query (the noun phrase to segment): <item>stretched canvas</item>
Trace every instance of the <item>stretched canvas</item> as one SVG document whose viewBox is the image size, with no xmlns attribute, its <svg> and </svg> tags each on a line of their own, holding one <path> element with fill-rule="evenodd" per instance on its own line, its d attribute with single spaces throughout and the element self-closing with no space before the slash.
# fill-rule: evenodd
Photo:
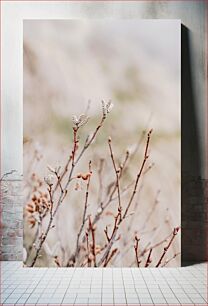
<svg viewBox="0 0 208 306">
<path fill-rule="evenodd" d="M 180 265 L 181 164 L 180 151 L 181 130 L 180 73 L 180 33 L 181 25 L 179 20 L 93 19 L 77 20 L 25 20 L 23 25 L 24 35 L 24 177 L 24 266 L 75 267 L 173 267 Z"/>
</svg>

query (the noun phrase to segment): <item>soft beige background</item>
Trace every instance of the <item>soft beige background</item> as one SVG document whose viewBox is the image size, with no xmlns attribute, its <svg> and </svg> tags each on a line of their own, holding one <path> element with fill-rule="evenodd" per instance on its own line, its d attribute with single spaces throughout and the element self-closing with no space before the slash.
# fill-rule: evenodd
<svg viewBox="0 0 208 306">
<path fill-rule="evenodd" d="M 143 248 L 149 242 L 153 245 L 165 238 L 176 226 L 180 226 L 180 22 L 171 20 L 114 20 L 104 21 L 97 20 L 41 21 L 24 21 L 24 176 L 27 181 L 33 171 L 43 178 L 47 173 L 47 164 L 54 166 L 63 166 L 70 149 L 72 138 L 72 115 L 83 113 L 87 106 L 87 99 L 91 100 L 89 113 L 90 117 L 89 123 L 80 132 L 81 142 L 95 127 L 101 111 L 101 99 L 113 101 L 114 107 L 105 125 L 99 134 L 95 143 L 87 153 L 77 170 L 82 172 L 86 169 L 88 160 L 92 159 L 95 174 L 92 179 L 91 198 L 88 213 L 94 214 L 99 206 L 97 199 L 99 191 L 97 175 L 100 157 L 106 161 L 102 180 L 105 189 L 114 176 L 112 169 L 107 142 L 108 135 L 112 136 L 116 161 L 121 162 L 127 148 L 132 152 L 138 143 L 143 131 L 152 128 L 154 129 L 150 150 L 150 164 L 154 162 L 154 167 L 139 185 L 144 187 L 134 202 L 139 202 L 134 219 L 127 221 L 122 230 L 123 240 L 129 240 L 127 248 L 133 244 L 134 232 L 145 233 L 141 244 Z M 60 211 L 59 218 L 60 233 L 48 242 L 52 245 L 61 237 L 64 249 L 70 254 L 73 250 L 77 231 L 81 222 L 83 206 L 83 191 L 74 195 L 70 194 Z M 135 158 L 128 167 L 128 171 L 122 183 L 123 188 L 134 180 L 142 161 L 145 143 L 143 139 Z M 103 244 L 103 228 L 112 220 L 108 217 L 103 217 L 98 228 L 98 243 Z M 130 266 L 134 252 L 130 251 L 125 259 L 118 258 L 116 266 Z M 154 204 L 159 191 L 158 205 L 147 224 L 144 223 Z M 43 156 L 39 163 L 31 166 L 35 149 Z M 180 240 L 179 238 L 168 256 L 173 256 L 175 252 L 180 252 Z M 116 213 L 116 202 L 108 208 Z M 126 233 L 128 224 L 132 223 L 132 232 Z M 155 251 L 157 258 L 162 250 L 161 248 Z M 124 207 L 130 194 L 123 199 Z M 181 261 L 177 258 L 176 265 Z M 24 240 L 27 244 L 27 235 Z M 72 183 L 71 194 L 74 187 Z"/>
</svg>

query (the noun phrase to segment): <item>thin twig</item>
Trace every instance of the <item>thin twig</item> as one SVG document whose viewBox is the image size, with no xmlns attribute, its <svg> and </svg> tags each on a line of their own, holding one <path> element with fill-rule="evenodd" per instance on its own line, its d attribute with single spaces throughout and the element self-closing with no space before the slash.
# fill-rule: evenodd
<svg viewBox="0 0 208 306">
<path fill-rule="evenodd" d="M 113 152 L 112 148 L 112 144 L 111 144 L 112 142 L 110 137 L 109 136 L 108 143 L 110 151 L 111 161 L 112 159 L 113 166 L 116 176 L 116 186 L 118 194 L 118 206 L 121 211 L 121 201 L 120 190 L 119 175 L 119 170 L 117 169 L 115 161 Z"/>
<path fill-rule="evenodd" d="M 106 267 L 115 254 L 117 253 L 118 249 L 119 248 L 114 248 L 116 249 L 113 249 L 111 253 L 106 259 L 104 263 L 103 267 Z"/>
<path fill-rule="evenodd" d="M 115 193 L 117 188 L 116 187 L 116 183 L 113 182 L 114 187 L 111 192 L 106 202 L 105 203 L 101 203 L 100 208 L 96 214 L 92 222 L 94 226 L 97 222 L 98 222 L 101 216 L 106 209 L 112 201 L 116 199 L 117 198 L 113 197 Z M 122 170 L 120 170 L 119 175 L 119 180 L 120 180 L 126 165 L 127 160 L 130 154 L 126 153 L 125 159 L 126 163 L 125 161 L 123 164 Z M 127 187 L 122 190 L 122 192 L 124 192 L 128 189 L 130 188 L 133 183 L 132 181 Z M 82 242 L 84 243 L 86 238 L 84 236 Z"/>
<path fill-rule="evenodd" d="M 133 192 L 131 196 L 128 204 L 124 213 L 123 218 L 125 218 L 127 214 L 132 202 L 137 191 L 137 189 L 138 183 L 140 178 L 146 162 L 149 156 L 148 154 L 148 150 L 149 146 L 150 138 L 152 131 L 151 129 L 149 132 L 148 132 L 146 145 L 144 155 L 143 161 L 139 172 L 137 175 L 137 177 L 135 183 Z"/>
<path fill-rule="evenodd" d="M 168 263 L 174 259 L 179 255 L 181 254 L 180 251 L 179 253 L 175 253 L 174 256 L 169 259 L 167 259 L 161 267 L 165 267 Z"/>
<path fill-rule="evenodd" d="M 3 181 L 5 177 L 14 173 L 18 171 L 16 170 L 12 170 L 6 173 L 1 176 L 0 181 Z"/>
<path fill-rule="evenodd" d="M 39 231 L 39 224 L 38 224 L 36 229 L 34 237 L 31 244 L 28 248 L 27 255 L 27 260 L 29 258 L 32 252 L 33 248 L 35 245 L 35 243 L 38 237 Z"/>
<path fill-rule="evenodd" d="M 50 217 L 47 229 L 46 228 L 46 232 L 41 235 L 39 245 L 36 250 L 36 253 L 31 265 L 31 267 L 33 267 L 38 257 L 42 246 L 44 242 L 45 241 L 52 224 L 53 220 L 53 207 L 52 190 L 52 184 L 49 184 L 48 189 L 50 200 Z"/>
<path fill-rule="evenodd" d="M 149 248 L 150 242 L 146 245 L 144 249 L 139 255 L 139 257 L 143 257 L 151 248 L 154 249 L 161 245 L 165 242 L 167 242 L 167 240 L 172 234 L 172 233 L 168 235 L 168 236 L 157 243 L 150 247 Z"/>
<path fill-rule="evenodd" d="M 142 181 L 139 188 L 137 192 L 138 196 L 137 197 L 137 201 L 135 203 L 133 207 L 133 211 L 137 211 L 136 210 L 138 206 L 140 201 L 139 202 L 139 198 L 141 194 L 141 192 L 144 186 L 144 182 L 143 181 L 146 175 L 149 171 L 150 170 L 151 170 L 154 164 L 152 163 L 145 171 L 144 169 L 141 179 Z M 137 216 L 136 212 L 135 214 L 133 214 L 131 221 L 128 225 L 127 229 L 127 233 L 129 233 L 130 232 L 133 225 L 134 224 L 134 220 Z M 128 245 L 127 244 L 127 242 L 125 239 L 124 241 L 124 246 Z"/>
<path fill-rule="evenodd" d="M 139 260 L 138 252 L 138 248 L 140 239 L 135 235 L 135 243 L 134 247 L 136 259 L 137 267 L 139 267 L 141 262 L 141 260 Z"/>
<path fill-rule="evenodd" d="M 89 163 L 89 173 L 90 175 L 88 176 L 86 190 L 85 196 L 84 209 L 82 218 L 82 222 L 80 228 L 80 229 L 77 236 L 76 248 L 74 257 L 76 261 L 76 259 L 79 253 L 80 249 L 79 241 L 80 243 L 80 237 L 82 233 L 86 220 L 86 215 L 88 203 L 89 189 L 91 176 L 92 172 L 91 165 L 91 160 Z"/>
<path fill-rule="evenodd" d="M 48 188 L 49 197 L 50 201 L 50 213 L 52 219 L 53 217 L 53 204 L 52 189 L 52 184 L 50 184 Z"/>
<path fill-rule="evenodd" d="M 170 247 L 172 243 L 180 228 L 178 227 L 174 228 L 174 229 L 172 233 L 172 236 L 167 246 L 165 247 L 163 252 L 157 264 L 156 263 L 156 267 L 159 267 L 162 261 L 162 260 Z"/>
<path fill-rule="evenodd" d="M 127 150 L 125 156 L 124 162 L 120 164 L 120 168 L 119 179 L 120 179 L 122 175 L 128 160 L 130 155 L 129 150 Z"/>
<path fill-rule="evenodd" d="M 62 182 L 66 174 L 67 174 L 69 165 L 72 159 L 72 155 L 70 155 L 69 158 L 68 158 L 63 170 L 60 176 L 59 175 L 59 180 L 57 180 L 57 182 L 53 190 L 53 196 L 54 194 L 55 193 L 57 189 L 60 184 L 60 182 Z"/>
<path fill-rule="evenodd" d="M 74 168 L 75 164 L 75 156 L 77 149 L 78 143 L 77 134 L 79 127 L 77 126 L 78 127 L 73 127 L 73 131 L 74 135 L 73 138 L 74 136 L 73 140 L 74 139 L 73 143 L 72 158 L 72 165 Z"/>
<path fill-rule="evenodd" d="M 61 193 L 65 192 L 64 191 L 61 183 L 61 178 L 56 171 L 55 174 L 57 178 L 57 182 L 59 187 L 60 187 Z"/>
<path fill-rule="evenodd" d="M 151 258 L 151 254 L 153 249 L 151 248 L 148 255 L 146 263 L 145 262 L 145 267 L 148 267 L 152 261 Z"/>
<path fill-rule="evenodd" d="M 97 266 L 96 261 L 96 250 L 95 235 L 95 225 L 94 227 L 91 221 L 91 217 L 89 215 L 88 219 L 89 223 L 89 232 L 91 232 L 92 240 L 91 250 L 93 257 L 94 267 L 96 267 Z"/>
<path fill-rule="evenodd" d="M 94 140 L 98 132 L 102 126 L 106 118 L 106 116 L 104 113 L 99 124 L 93 133 L 90 139 L 89 138 L 88 136 L 85 142 L 84 146 L 80 153 L 75 162 L 75 164 L 77 164 L 81 158 L 83 154 L 88 148 Z"/>
<path fill-rule="evenodd" d="M 121 216 L 121 211 L 118 207 L 118 212 L 116 216 L 114 218 L 114 226 L 110 237 L 107 232 L 108 242 L 108 246 L 107 244 L 106 249 L 103 255 L 99 261 L 98 264 L 98 266 L 101 266 L 104 261 L 105 263 L 106 258 L 108 257 L 111 250 L 111 248 L 115 240 L 118 229 L 121 222 L 122 221 Z M 105 232 L 106 234 L 106 230 L 105 228 Z"/>
<path fill-rule="evenodd" d="M 90 254 L 89 247 L 89 235 L 87 231 L 86 233 L 86 237 L 87 251 L 87 259 L 88 267 L 92 266 L 91 265 L 91 262 L 89 254 Z"/>
<path fill-rule="evenodd" d="M 137 188 L 138 182 L 144 168 L 145 163 L 148 157 L 148 151 L 150 139 L 150 136 L 152 132 L 152 130 L 150 130 L 147 136 L 147 140 L 145 149 L 143 162 L 139 172 L 135 183 L 134 190 L 130 198 L 129 202 L 125 211 L 124 215 L 122 216 L 121 212 L 122 206 L 121 208 L 121 203 L 119 203 L 118 212 L 118 219 L 115 219 L 114 228 L 107 247 L 106 250 L 100 260 L 98 264 L 99 267 L 104 261 L 105 261 L 109 254 L 113 245 L 118 229 L 123 220 L 127 217 L 127 214 L 132 202 L 137 190 Z M 117 169 L 116 167 L 112 149 L 111 144 L 111 140 L 110 137 L 108 141 L 111 155 L 111 157 L 116 175 L 117 173 Z M 118 188 L 119 184 L 119 178 L 116 176 L 117 181 L 116 186 L 117 189 L 120 196 L 120 189 Z"/>
</svg>

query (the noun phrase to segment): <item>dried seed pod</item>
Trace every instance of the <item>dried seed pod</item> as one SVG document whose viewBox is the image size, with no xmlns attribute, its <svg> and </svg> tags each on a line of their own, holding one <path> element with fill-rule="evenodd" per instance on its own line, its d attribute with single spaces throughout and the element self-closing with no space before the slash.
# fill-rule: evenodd
<svg viewBox="0 0 208 306">
<path fill-rule="evenodd" d="M 103 116 L 106 116 L 109 112 L 110 114 L 110 112 L 112 109 L 114 105 L 113 104 L 109 99 L 109 102 L 106 103 L 106 102 L 102 100 L 101 102 L 102 106 Z"/>
<path fill-rule="evenodd" d="M 45 177 L 44 178 L 45 181 L 47 185 L 52 186 L 53 184 L 54 179 L 54 175 L 50 174 Z"/>
<path fill-rule="evenodd" d="M 27 212 L 32 213 L 36 210 L 32 207 L 28 205 L 26 208 Z"/>
<path fill-rule="evenodd" d="M 36 223 L 36 219 L 34 217 L 30 217 L 29 219 L 28 217 L 28 222 L 30 225 L 32 229 L 34 227 Z"/>
<path fill-rule="evenodd" d="M 32 196 L 32 201 L 36 201 L 37 198 L 35 194 Z"/>
<path fill-rule="evenodd" d="M 78 117 L 75 115 L 72 116 L 72 121 L 75 127 L 78 128 L 83 126 L 88 122 L 89 118 L 89 117 L 84 114 L 82 114 Z"/>
</svg>

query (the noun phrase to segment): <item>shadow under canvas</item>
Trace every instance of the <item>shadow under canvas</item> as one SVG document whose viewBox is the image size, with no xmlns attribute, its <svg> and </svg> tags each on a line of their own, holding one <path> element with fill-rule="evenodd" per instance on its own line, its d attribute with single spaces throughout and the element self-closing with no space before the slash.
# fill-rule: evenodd
<svg viewBox="0 0 208 306">
<path fill-rule="evenodd" d="M 184 266 L 195 263 L 199 263 L 207 260 L 207 253 L 206 224 L 205 220 L 207 208 L 205 193 L 207 182 L 202 177 L 203 162 L 201 149 L 199 143 L 200 134 L 199 133 L 199 122 L 197 122 L 197 105 L 199 102 L 195 93 L 193 83 L 194 81 L 191 63 L 191 55 L 190 43 L 191 33 L 188 28 L 182 25 L 181 32 L 181 108 L 182 112 L 181 119 L 181 175 L 182 182 L 181 189 L 181 225 L 182 229 L 181 246 L 181 265 Z"/>
</svg>

